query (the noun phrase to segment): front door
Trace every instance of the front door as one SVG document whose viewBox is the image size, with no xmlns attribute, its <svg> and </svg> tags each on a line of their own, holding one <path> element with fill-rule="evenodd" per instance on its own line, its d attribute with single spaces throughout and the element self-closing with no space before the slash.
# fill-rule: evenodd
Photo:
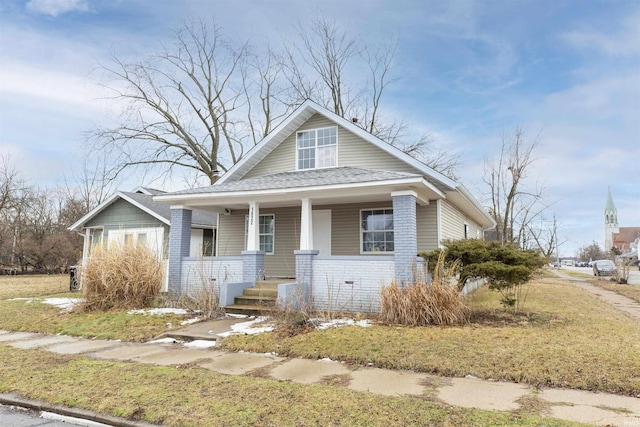
<svg viewBox="0 0 640 427">
<path fill-rule="evenodd" d="M 312 210 L 312 217 L 313 247 L 315 249 L 320 251 L 319 256 L 331 256 L 331 209 L 325 210 Z"/>
</svg>

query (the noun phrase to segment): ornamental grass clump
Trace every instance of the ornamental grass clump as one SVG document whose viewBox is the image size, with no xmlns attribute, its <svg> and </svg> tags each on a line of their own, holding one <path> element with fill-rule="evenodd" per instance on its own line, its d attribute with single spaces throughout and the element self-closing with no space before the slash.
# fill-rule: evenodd
<svg viewBox="0 0 640 427">
<path fill-rule="evenodd" d="M 160 293 L 163 277 L 161 265 L 155 254 L 144 245 L 126 244 L 106 249 L 97 246 L 81 272 L 82 288 L 86 302 L 80 306 L 81 310 L 86 311 L 118 309 L 130 309 L 148 307 Z"/>
<path fill-rule="evenodd" d="M 383 287 L 381 291 L 381 320 L 390 324 L 402 324 L 410 326 L 441 325 L 449 325 L 462 324 L 468 322 L 469 316 L 469 310 L 458 290 L 455 275 L 455 267 L 444 268 L 444 257 L 440 256 L 433 274 L 433 279 L 431 283 L 427 283 L 423 280 L 417 280 L 412 284 L 400 288 L 394 281 L 390 286 Z"/>
</svg>

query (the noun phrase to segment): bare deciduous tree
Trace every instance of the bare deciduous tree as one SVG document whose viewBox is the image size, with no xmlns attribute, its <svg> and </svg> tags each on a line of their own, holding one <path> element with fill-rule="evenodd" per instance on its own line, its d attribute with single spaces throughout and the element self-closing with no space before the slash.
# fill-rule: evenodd
<svg viewBox="0 0 640 427">
<path fill-rule="evenodd" d="M 153 166 L 163 164 L 170 170 L 177 166 L 199 171 L 213 183 L 217 180 L 219 171 L 225 171 L 242 157 L 244 150 L 243 139 L 249 135 L 242 133 L 237 111 L 243 102 L 243 83 L 239 77 L 243 75 L 248 53 L 248 43 L 232 43 L 214 22 L 208 23 L 201 19 L 185 25 L 173 34 L 172 45 L 143 61 L 128 63 L 114 56 L 112 65 L 100 67 L 109 80 L 103 84 L 114 93 L 113 99 L 127 105 L 123 117 L 126 121 L 116 128 L 98 130 L 96 134 L 99 148 L 120 151 L 119 171 L 126 167 L 138 165 Z"/>
<path fill-rule="evenodd" d="M 383 95 L 391 84 L 399 79 L 393 74 L 397 44 L 395 40 L 378 45 L 367 44 L 353 36 L 334 21 L 322 16 L 309 24 L 298 24 L 297 31 L 302 43 L 287 50 L 286 70 L 289 83 L 292 87 L 293 95 L 301 101 L 305 99 L 313 99 L 338 115 L 354 122 L 358 126 L 442 173 L 455 179 L 455 170 L 460 164 L 459 154 L 435 149 L 433 137 L 427 134 L 416 139 L 408 134 L 406 121 L 399 119 L 390 119 L 382 114 Z M 356 77 L 362 75 L 362 69 L 367 77 L 363 79 Z"/>
<path fill-rule="evenodd" d="M 488 186 L 490 201 L 490 212 L 497 224 L 497 238 L 503 243 L 511 243 L 523 248 L 527 246 L 526 241 L 529 237 L 527 233 L 529 224 L 540 216 L 548 206 L 542 204 L 543 194 L 543 188 L 537 183 L 532 185 L 528 179 L 532 168 L 537 159 L 535 155 L 540 143 L 539 135 L 528 141 L 526 141 L 521 127 L 516 127 L 512 135 L 503 134 L 500 154 L 498 158 L 485 160 L 485 168 L 484 181 Z"/>
<path fill-rule="evenodd" d="M 18 192 L 24 187 L 24 182 L 20 174 L 12 162 L 10 155 L 0 154 L 0 212 L 7 209 L 11 209 Z"/>
<path fill-rule="evenodd" d="M 178 168 L 206 178 L 211 184 L 217 180 L 219 172 L 225 172 L 242 158 L 246 147 L 256 143 L 270 132 L 275 124 L 306 99 L 312 99 L 346 119 L 358 118 L 357 125 L 450 176 L 460 160 L 457 156 L 432 149 L 432 140 L 428 136 L 409 142 L 404 121 L 383 119 L 381 108 L 387 87 L 396 80 L 392 73 L 396 50 L 395 42 L 374 46 L 363 42 L 342 29 L 333 21 L 321 17 L 307 27 L 298 26 L 299 43 L 287 43 L 283 55 L 267 47 L 262 55 L 254 55 L 246 41 L 231 42 L 215 23 L 200 19 L 185 25 L 173 34 L 172 43 L 161 52 L 139 61 L 128 62 L 113 55 L 113 63 L 100 67 L 104 77 L 103 85 L 110 90 L 116 105 L 123 108 L 120 122 L 117 126 L 94 131 L 96 147 L 117 155 L 113 176 L 117 176 L 125 168 L 141 166 L 158 174 L 157 166 L 163 166 L 165 175 Z"/>
</svg>

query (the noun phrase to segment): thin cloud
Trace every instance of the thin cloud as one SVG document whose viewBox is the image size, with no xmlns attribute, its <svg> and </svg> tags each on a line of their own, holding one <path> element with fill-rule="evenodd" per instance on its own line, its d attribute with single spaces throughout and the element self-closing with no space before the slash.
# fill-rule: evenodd
<svg viewBox="0 0 640 427">
<path fill-rule="evenodd" d="M 30 0 L 26 5 L 27 9 L 32 12 L 44 14 L 54 17 L 71 12 L 88 12 L 89 8 L 86 0 Z"/>
<path fill-rule="evenodd" d="M 565 33 L 563 37 L 569 44 L 583 50 L 592 51 L 598 51 L 606 55 L 622 57 L 635 57 L 640 56 L 640 24 L 640 12 L 636 12 L 631 14 L 624 19 L 619 26 L 617 31 L 611 33 L 599 31 L 581 30 L 573 31 Z"/>
</svg>

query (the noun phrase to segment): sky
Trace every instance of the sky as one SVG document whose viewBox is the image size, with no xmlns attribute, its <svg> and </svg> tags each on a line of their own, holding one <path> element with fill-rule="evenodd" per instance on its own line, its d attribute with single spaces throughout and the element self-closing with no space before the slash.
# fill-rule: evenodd
<svg viewBox="0 0 640 427">
<path fill-rule="evenodd" d="M 431 133 L 438 146 L 461 155 L 460 180 L 482 201 L 487 189 L 482 182 L 484 161 L 499 153 L 502 136 L 520 125 L 528 138 L 539 137 L 538 159 L 528 178 L 545 186 L 546 218 L 557 215 L 561 255 L 569 256 L 594 241 L 604 247 L 604 211 L 607 189 L 611 188 L 620 226 L 640 226 L 640 1 L 555 0 L 393 0 L 310 1 L 290 0 L 180 0 L 0 0 L 0 154 L 9 154 L 21 173 L 33 184 L 47 188 L 62 184 L 80 165 L 89 130 L 108 124 L 112 114 L 94 75 L 98 64 L 108 63 L 111 54 L 121 57 L 139 57 L 156 52 L 172 31 L 189 18 L 213 14 L 228 36 L 258 40 L 281 40 L 294 33 L 294 26 L 321 14 L 373 44 L 392 38 L 397 39 L 396 78 L 382 99 L 386 113 L 402 119 L 417 133 Z M 154 186 L 154 182 L 137 182 L 124 191 L 140 185 Z"/>
</svg>

